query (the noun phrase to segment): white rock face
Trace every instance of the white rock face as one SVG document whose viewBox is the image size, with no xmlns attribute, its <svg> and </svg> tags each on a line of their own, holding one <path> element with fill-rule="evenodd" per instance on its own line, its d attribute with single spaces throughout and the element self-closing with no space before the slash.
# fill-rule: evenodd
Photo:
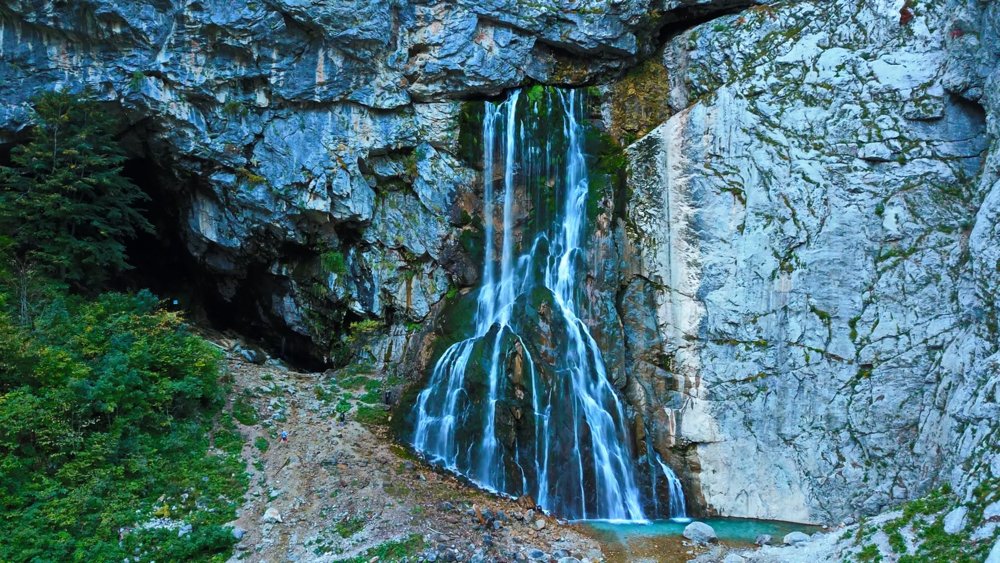
<svg viewBox="0 0 1000 563">
<path fill-rule="evenodd" d="M 978 481 L 959 468 L 963 460 L 979 455 L 998 430 L 997 282 L 1000 253 L 1000 184 L 997 180 L 996 121 L 1000 93 L 967 100 L 957 97 L 975 91 L 974 76 L 960 92 L 946 82 L 969 55 L 950 31 L 957 17 L 979 17 L 951 1 L 922 2 L 914 20 L 901 26 L 898 1 L 786 3 L 720 19 L 679 36 L 665 47 L 663 61 L 671 78 L 673 117 L 629 148 L 630 195 L 624 255 L 633 263 L 625 286 L 657 307 L 653 322 L 625 313 L 627 344 L 638 358 L 665 358 L 657 369 L 639 370 L 629 395 L 645 419 L 654 422 L 654 446 L 673 461 L 710 509 L 724 515 L 829 523 L 857 513 L 871 513 L 920 494 L 944 478 L 964 486 Z"/>
<path fill-rule="evenodd" d="M 1000 540 L 997 540 L 989 554 L 984 562 L 985 563 L 1000 563 Z"/>
<path fill-rule="evenodd" d="M 944 531 L 950 534 L 956 534 L 966 527 L 968 509 L 964 506 L 959 506 L 947 514 L 944 519 Z"/>
</svg>

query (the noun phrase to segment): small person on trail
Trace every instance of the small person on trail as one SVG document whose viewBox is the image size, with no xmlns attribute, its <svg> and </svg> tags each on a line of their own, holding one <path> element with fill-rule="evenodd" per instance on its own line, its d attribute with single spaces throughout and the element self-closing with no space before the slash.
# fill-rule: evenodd
<svg viewBox="0 0 1000 563">
<path fill-rule="evenodd" d="M 283 430 L 280 435 L 280 439 L 282 443 L 287 443 L 288 441 L 288 432 L 284 430 Z"/>
</svg>

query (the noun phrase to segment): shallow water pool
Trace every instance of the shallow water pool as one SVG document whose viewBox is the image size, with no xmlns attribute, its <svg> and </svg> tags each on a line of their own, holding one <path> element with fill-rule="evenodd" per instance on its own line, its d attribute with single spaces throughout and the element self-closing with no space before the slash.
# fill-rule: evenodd
<svg viewBox="0 0 1000 563">
<path fill-rule="evenodd" d="M 703 519 L 686 519 L 682 521 L 664 520 L 642 524 L 593 521 L 577 522 L 580 530 L 600 543 L 608 563 L 656 562 L 661 563 L 682 563 L 710 548 L 694 546 L 682 538 L 683 529 L 692 521 L 699 521 L 711 525 L 722 543 L 732 546 L 751 546 L 759 534 L 770 534 L 775 542 L 781 542 L 784 535 L 794 531 L 811 534 L 821 529 L 815 526 L 786 522 L 729 518 L 707 518 Z"/>
<path fill-rule="evenodd" d="M 795 531 L 799 531 L 809 534 L 819 531 L 819 527 L 788 522 L 732 518 L 707 518 L 703 519 L 686 519 L 681 521 L 669 520 L 659 520 L 644 524 L 634 523 L 619 523 L 595 521 L 586 522 L 585 525 L 592 528 L 601 535 L 607 535 L 622 541 L 631 538 L 647 538 L 682 535 L 684 528 L 692 521 L 704 522 L 713 528 L 721 541 L 735 543 L 753 543 L 759 534 L 769 534 L 779 543 L 785 534 Z"/>
</svg>

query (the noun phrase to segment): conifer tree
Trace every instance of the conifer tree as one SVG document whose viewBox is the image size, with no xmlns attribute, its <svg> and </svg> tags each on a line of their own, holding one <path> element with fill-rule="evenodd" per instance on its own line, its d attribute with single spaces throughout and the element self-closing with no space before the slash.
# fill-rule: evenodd
<svg viewBox="0 0 1000 563">
<path fill-rule="evenodd" d="M 30 287 L 38 276 L 79 289 L 98 288 L 112 275 L 129 267 L 126 259 L 125 241 L 140 231 L 150 231 L 152 227 L 135 206 L 148 197 L 122 174 L 125 154 L 114 138 L 115 120 L 97 102 L 66 93 L 51 92 L 40 95 L 35 102 L 35 123 L 28 141 L 11 150 L 11 166 L 0 168 L 0 244 L 6 251 L 18 289 L 22 321 L 27 319 Z"/>
</svg>

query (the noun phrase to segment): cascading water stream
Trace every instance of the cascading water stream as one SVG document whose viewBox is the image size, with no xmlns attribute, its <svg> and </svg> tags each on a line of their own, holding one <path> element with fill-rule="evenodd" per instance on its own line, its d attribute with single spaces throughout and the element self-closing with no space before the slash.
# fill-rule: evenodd
<svg viewBox="0 0 1000 563">
<path fill-rule="evenodd" d="M 657 456 L 656 461 L 667 482 L 669 497 L 669 510 L 668 514 L 671 519 L 682 520 L 687 520 L 686 503 L 682 487 L 680 481 L 672 469 Z"/>
<path fill-rule="evenodd" d="M 546 510 L 575 519 L 645 520 L 624 408 L 607 374 L 602 353 L 579 313 L 580 285 L 585 274 L 587 202 L 590 187 L 584 143 L 581 92 L 546 89 L 533 96 L 514 91 L 502 104 L 487 103 L 483 120 L 484 222 L 484 260 L 481 284 L 476 297 L 472 335 L 448 347 L 440 357 L 414 406 L 413 446 L 432 461 L 465 476 L 485 488 L 514 495 L 530 495 Z M 498 210 L 502 232 L 494 228 Z M 675 490 L 671 484 L 671 506 Z"/>
</svg>

